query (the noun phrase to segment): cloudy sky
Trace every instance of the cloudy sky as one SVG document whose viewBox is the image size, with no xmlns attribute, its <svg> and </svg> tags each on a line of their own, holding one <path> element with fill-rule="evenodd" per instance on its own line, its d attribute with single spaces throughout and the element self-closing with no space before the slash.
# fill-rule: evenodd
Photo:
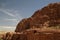
<svg viewBox="0 0 60 40">
<path fill-rule="evenodd" d="M 0 31 L 14 31 L 18 22 L 22 19 L 25 18 L 30 17 L 36 10 L 40 9 L 45 6 L 49 4 L 49 3 L 56 2 L 60 2 L 60 0 L 0 0 Z"/>
</svg>

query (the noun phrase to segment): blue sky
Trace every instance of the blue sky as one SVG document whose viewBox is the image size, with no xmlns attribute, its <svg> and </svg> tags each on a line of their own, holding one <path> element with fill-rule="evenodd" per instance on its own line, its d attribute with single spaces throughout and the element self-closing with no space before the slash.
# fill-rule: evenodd
<svg viewBox="0 0 60 40">
<path fill-rule="evenodd" d="M 50 3 L 59 2 L 60 2 L 60 0 L 0 0 L 0 31 L 8 31 L 15 30 L 17 24 L 21 19 L 30 17 L 35 11 L 42 8 Z"/>
</svg>

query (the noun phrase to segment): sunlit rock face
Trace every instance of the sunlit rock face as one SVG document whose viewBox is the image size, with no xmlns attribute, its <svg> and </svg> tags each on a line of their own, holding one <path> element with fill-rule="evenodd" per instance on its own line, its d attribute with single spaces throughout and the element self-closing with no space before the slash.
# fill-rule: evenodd
<svg viewBox="0 0 60 40">
<path fill-rule="evenodd" d="M 23 32 L 18 33 L 17 31 L 17 33 L 13 35 L 11 40 L 60 40 L 60 33 L 59 32 L 47 31 L 42 31 L 41 33 L 41 30 L 37 30 L 33 29 L 35 30 L 27 30 Z"/>
<path fill-rule="evenodd" d="M 44 7 L 41 9 L 36 11 L 31 17 L 23 19 L 19 22 L 16 28 L 15 32 L 19 32 L 23 31 L 27 29 L 34 28 L 32 27 L 39 28 L 48 27 L 60 25 L 60 3 L 53 3 L 49 4 L 49 5 Z"/>
<path fill-rule="evenodd" d="M 15 32 L 12 37 L 11 40 L 60 40 L 60 31 L 56 31 L 55 29 L 53 30 L 48 30 L 43 28 L 45 27 L 46 28 L 54 26 L 55 27 L 59 25 L 60 25 L 60 3 L 52 3 L 48 5 L 41 9 L 36 11 L 31 17 L 23 19 L 18 23 L 16 28 Z"/>
</svg>

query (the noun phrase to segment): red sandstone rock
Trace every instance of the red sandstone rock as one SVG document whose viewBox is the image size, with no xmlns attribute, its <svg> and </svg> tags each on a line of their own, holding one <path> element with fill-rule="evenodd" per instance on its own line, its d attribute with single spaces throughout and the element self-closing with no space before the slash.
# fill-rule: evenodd
<svg viewBox="0 0 60 40">
<path fill-rule="evenodd" d="M 55 26 L 60 24 L 60 4 L 58 3 L 49 4 L 49 5 L 37 11 L 30 18 L 22 19 L 22 21 L 19 22 L 16 29 L 15 32 L 20 32 L 24 30 L 31 28 L 34 26 L 34 27 L 37 27 L 40 28 L 44 26 L 51 27 L 51 26 Z M 47 22 L 49 22 L 47 23 Z M 48 24 L 46 25 L 46 24 Z M 48 25 L 48 26 L 47 25 Z"/>
<path fill-rule="evenodd" d="M 39 29 L 39 33 L 38 30 L 32 30 L 26 31 L 28 30 L 24 31 L 21 35 L 21 33 L 19 34 L 15 33 L 17 34 L 14 34 L 11 40 L 60 40 L 60 33 L 58 32 L 52 32 L 54 31 L 48 32 L 49 31 L 45 32 L 42 31 L 41 33 Z"/>
<path fill-rule="evenodd" d="M 46 27 L 50 27 L 60 25 L 60 3 L 53 3 L 51 4 L 50 4 L 47 6 L 35 12 L 31 17 L 24 19 L 21 20 L 18 24 L 15 31 L 17 33 L 17 32 L 21 33 L 22 31 L 22 34 L 18 34 L 14 34 L 11 40 L 60 40 L 60 33 L 58 31 L 57 33 L 53 31 L 54 32 L 51 31 L 47 33 L 48 32 L 40 32 L 41 30 L 40 31 L 39 29 L 39 33 L 38 30 L 32 30 L 26 31 L 27 30 L 32 28 L 32 29 L 36 28 L 40 28 L 41 29 L 41 28 Z"/>
</svg>

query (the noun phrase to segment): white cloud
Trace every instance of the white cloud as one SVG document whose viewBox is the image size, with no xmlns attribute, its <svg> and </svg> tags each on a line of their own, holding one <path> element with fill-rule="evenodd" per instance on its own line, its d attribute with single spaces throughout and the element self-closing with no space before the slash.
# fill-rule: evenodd
<svg viewBox="0 0 60 40">
<path fill-rule="evenodd" d="M 18 10 L 10 9 L 0 9 L 1 12 L 5 12 L 3 13 L 12 17 L 14 18 L 12 19 L 13 18 L 8 18 L 8 17 L 1 20 L 0 21 L 12 21 L 10 22 L 14 21 L 12 22 L 17 22 L 21 20 L 23 18 L 20 14 Z"/>
<path fill-rule="evenodd" d="M 4 25 L 8 26 L 7 25 L 11 26 L 10 25 L 16 26 L 18 23 L 23 17 L 21 16 L 19 11 L 18 10 L 10 9 L 1 9 L 0 7 L 0 11 L 3 12 L 5 12 L 3 13 L 10 16 L 6 18 L 2 18 L 0 21 L 2 23 L 4 23 L 2 25 L 6 24 Z M 9 17 L 10 17 L 10 18 L 9 19 Z M 5 24 L 5 22 L 6 22 L 6 23 Z M 9 23 L 9 24 L 8 25 L 8 23 Z"/>
<path fill-rule="evenodd" d="M 10 9 L 0 9 L 0 11 L 5 13 L 6 14 L 10 16 L 18 19 L 22 19 L 23 18 L 18 10 Z"/>
<path fill-rule="evenodd" d="M 12 23 L 17 24 L 18 23 L 18 19 L 1 19 L 0 22 L 7 22 L 5 23 L 10 22 L 11 22 L 12 25 Z"/>
<path fill-rule="evenodd" d="M 14 17 L 16 16 L 6 10 L 2 9 L 0 9 L 0 11 L 1 11 L 10 16 Z"/>
<path fill-rule="evenodd" d="M 17 27 L 6 26 L 2 27 L 8 29 L 14 28 L 13 29 Z"/>
<path fill-rule="evenodd" d="M 12 21 L 17 22 L 19 20 L 15 19 L 2 19 L 5 21 Z"/>
<path fill-rule="evenodd" d="M 15 31 L 15 28 L 17 27 L 11 26 L 0 26 L 0 31 L 9 31 L 7 32 L 11 31 Z"/>
</svg>

